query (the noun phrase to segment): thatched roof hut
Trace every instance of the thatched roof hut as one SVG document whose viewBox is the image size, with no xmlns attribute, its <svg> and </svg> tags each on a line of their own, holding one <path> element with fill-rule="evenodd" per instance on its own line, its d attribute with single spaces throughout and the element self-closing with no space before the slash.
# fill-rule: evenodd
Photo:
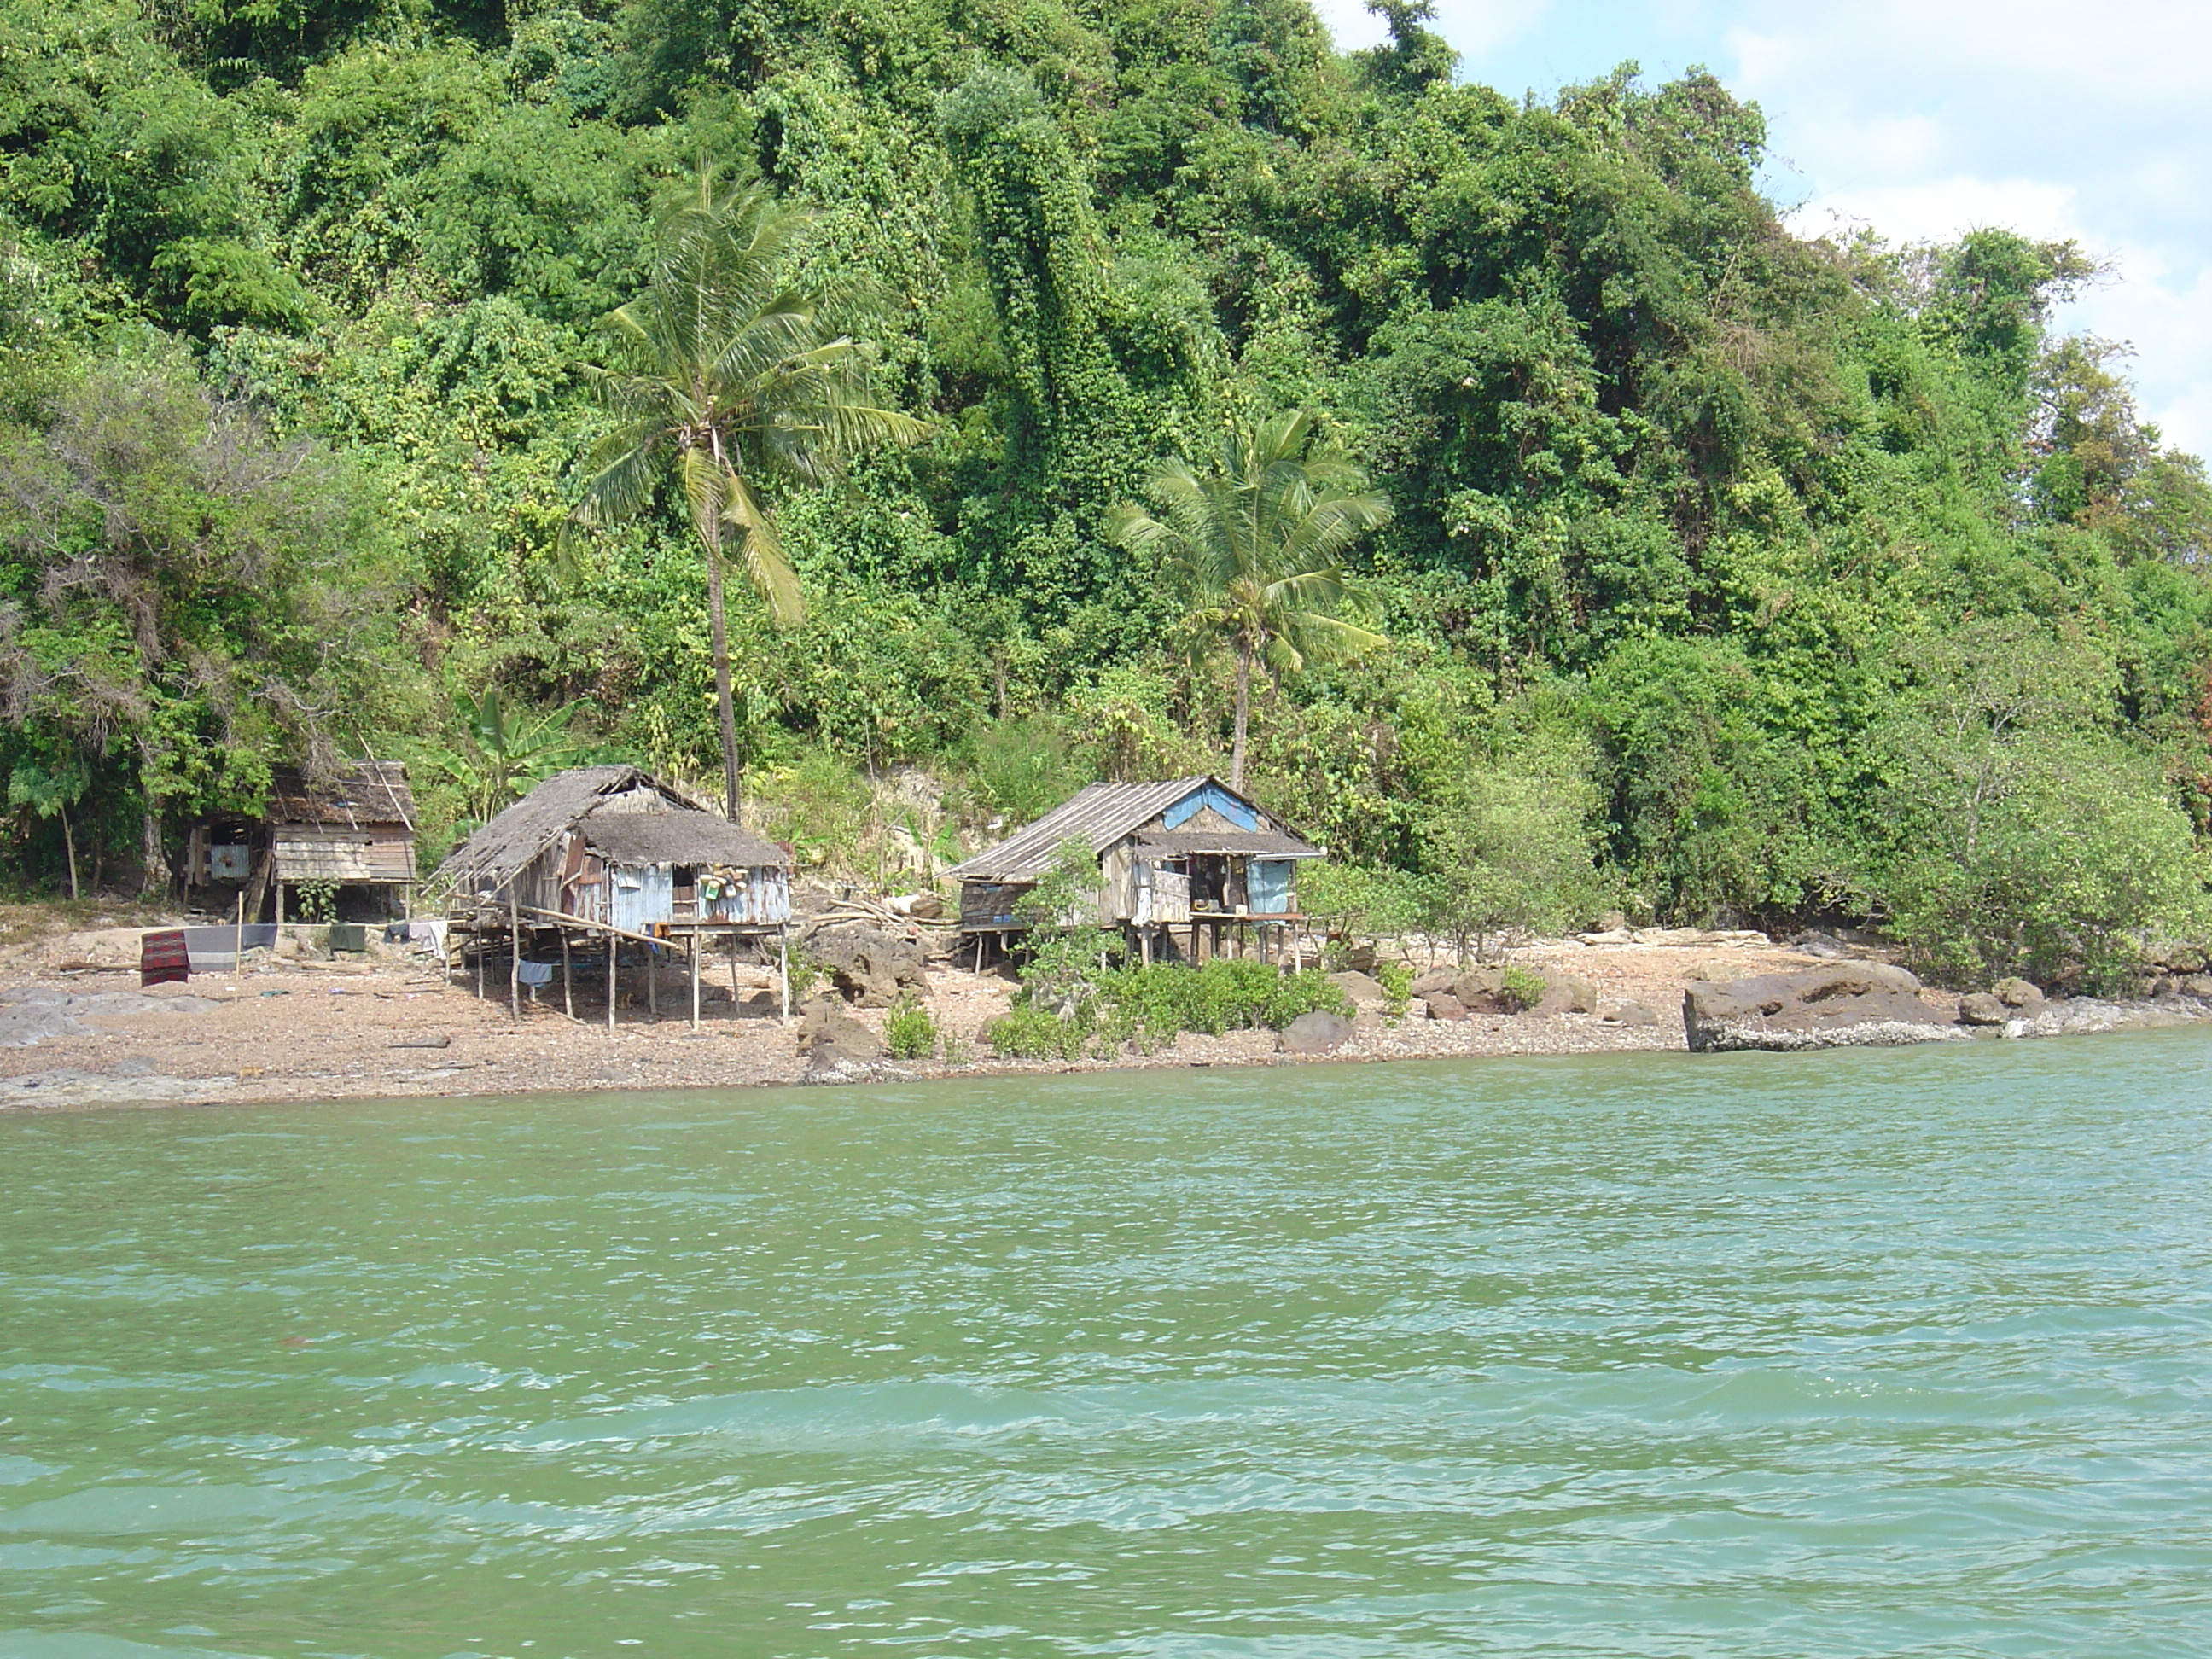
<svg viewBox="0 0 2212 1659">
<path fill-rule="evenodd" d="M 432 880 L 460 900 L 526 908 L 633 931 L 671 922 L 774 928 L 789 919 L 792 860 L 783 849 L 718 815 L 678 787 L 628 764 L 575 768 L 551 777 L 471 835 L 442 861 Z"/>
</svg>

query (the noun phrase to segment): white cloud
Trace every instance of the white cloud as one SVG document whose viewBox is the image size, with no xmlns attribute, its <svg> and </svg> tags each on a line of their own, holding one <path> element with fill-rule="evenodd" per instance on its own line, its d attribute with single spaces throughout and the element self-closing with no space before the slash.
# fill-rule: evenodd
<svg viewBox="0 0 2212 1659">
<path fill-rule="evenodd" d="M 1467 58 L 1478 58 L 1534 33 L 1552 9 L 1551 0 L 1438 0 L 1436 29 Z M 1318 0 L 1316 9 L 1341 50 L 1355 50 L 1380 44 L 1388 39 L 1388 29 L 1382 19 L 1366 10 L 1362 0 Z"/>
<path fill-rule="evenodd" d="M 1702 61 L 1766 112 L 1770 133 L 1769 186 L 1803 234 L 1823 234 L 1838 215 L 1897 241 L 1948 239 L 1972 227 L 2004 226 L 2035 237 L 2070 237 L 2115 266 L 2115 276 L 2069 308 L 2063 323 L 2134 343 L 2141 400 L 2173 443 L 2212 451 L 2212 7 L 2193 0 L 1438 0 L 1437 28 L 1462 53 L 1468 75 L 1512 93 L 1596 76 L 1632 57 L 1657 76 Z M 1386 33 L 1358 0 L 1323 0 L 1321 13 L 1344 46 L 1373 44 Z"/>
</svg>

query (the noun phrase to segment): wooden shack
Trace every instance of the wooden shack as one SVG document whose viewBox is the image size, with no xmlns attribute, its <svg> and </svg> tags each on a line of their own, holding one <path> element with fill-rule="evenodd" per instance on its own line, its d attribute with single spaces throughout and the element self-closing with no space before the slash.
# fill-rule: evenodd
<svg viewBox="0 0 2212 1659">
<path fill-rule="evenodd" d="M 961 884 L 960 928 L 981 939 L 1021 931 L 1012 904 L 1044 875 L 1060 847 L 1073 839 L 1087 846 L 1097 860 L 1099 876 L 1095 903 L 1097 925 L 1123 930 L 1149 958 L 1156 950 L 1182 954 L 1176 929 L 1187 927 L 1189 955 L 1200 955 L 1208 939 L 1218 949 L 1224 936 L 1255 939 L 1262 949 L 1300 921 L 1295 876 L 1299 861 L 1326 855 L 1249 799 L 1210 775 L 1156 782 L 1093 784 L 1032 824 L 948 872 Z"/>
<path fill-rule="evenodd" d="M 448 922 L 481 956 L 495 944 L 507 951 L 518 978 L 524 953 L 554 941 L 566 962 L 573 939 L 581 937 L 606 945 L 610 1024 L 613 1024 L 615 967 L 623 940 L 647 948 L 648 969 L 661 951 L 682 951 L 691 969 L 696 1024 L 699 952 L 707 941 L 775 938 L 781 955 L 791 910 L 792 860 L 781 848 L 723 817 L 681 790 L 630 765 L 605 765 L 569 769 L 548 780 L 467 837 L 440 866 L 432 880 L 448 895 Z M 564 972 L 563 994 L 574 998 Z"/>
<path fill-rule="evenodd" d="M 228 914 L 243 896 L 246 920 L 280 921 L 300 914 L 297 890 L 304 883 L 328 888 L 336 913 L 350 920 L 386 920 L 406 915 L 417 875 L 415 846 L 416 811 L 406 767 L 402 762 L 371 760 L 339 766 L 325 776 L 294 768 L 272 768 L 270 788 L 259 814 L 211 815 L 193 825 L 188 834 L 182 874 L 190 896 L 210 908 Z"/>
</svg>

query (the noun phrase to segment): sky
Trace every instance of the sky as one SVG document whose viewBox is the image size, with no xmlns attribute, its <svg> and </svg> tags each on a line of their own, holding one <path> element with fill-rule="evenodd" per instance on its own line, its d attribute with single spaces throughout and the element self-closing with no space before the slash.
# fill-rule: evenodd
<svg viewBox="0 0 2212 1659">
<path fill-rule="evenodd" d="M 1599 77 L 1632 58 L 1653 85 L 1700 64 L 1764 111 L 1770 134 L 1764 186 L 1801 234 L 1864 224 L 1893 241 L 1947 240 L 1975 227 L 2006 227 L 2038 239 L 2072 237 L 2110 272 L 2057 317 L 2059 325 L 2130 343 L 2141 406 L 2170 445 L 2212 454 L 2212 6 L 2166 0 L 1845 0 L 1841 3 L 1746 3 L 1744 0 L 1437 0 L 1436 28 L 1462 53 L 1462 76 L 1516 95 Z M 1357 0 L 1320 0 L 1320 9 L 1343 48 L 1374 44 L 1387 33 Z"/>
</svg>

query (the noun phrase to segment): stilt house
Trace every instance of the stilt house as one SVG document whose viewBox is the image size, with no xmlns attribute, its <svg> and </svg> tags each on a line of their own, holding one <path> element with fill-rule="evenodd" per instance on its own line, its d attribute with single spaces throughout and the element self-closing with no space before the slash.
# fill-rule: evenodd
<svg viewBox="0 0 2212 1659">
<path fill-rule="evenodd" d="M 183 870 L 187 888 L 212 908 L 228 913 L 242 891 L 248 921 L 299 914 L 287 890 L 305 883 L 329 884 L 339 908 L 358 921 L 404 915 L 417 873 L 415 849 L 416 811 L 404 763 L 370 760 L 339 767 L 326 778 L 313 779 L 297 768 L 273 768 L 267 799 L 260 814 L 212 816 L 192 826 L 188 836 Z"/>
<path fill-rule="evenodd" d="M 638 934 L 669 926 L 718 931 L 777 930 L 790 919 L 792 860 L 782 849 L 714 812 L 680 790 L 630 765 L 577 768 L 557 774 L 477 830 L 447 856 L 433 877 L 460 904 L 504 912 L 511 902 L 530 921 L 554 915 Z"/>
<path fill-rule="evenodd" d="M 960 927 L 969 933 L 1012 932 L 1020 927 L 1012 905 L 1046 873 L 1060 846 L 1072 839 L 1087 844 L 1098 860 L 1097 915 L 1099 926 L 1134 930 L 1199 921 L 1286 921 L 1297 915 L 1296 870 L 1300 861 L 1326 855 L 1246 797 L 1209 775 L 1158 782 L 1093 784 L 1034 823 L 948 872 L 961 883 Z"/>
</svg>

